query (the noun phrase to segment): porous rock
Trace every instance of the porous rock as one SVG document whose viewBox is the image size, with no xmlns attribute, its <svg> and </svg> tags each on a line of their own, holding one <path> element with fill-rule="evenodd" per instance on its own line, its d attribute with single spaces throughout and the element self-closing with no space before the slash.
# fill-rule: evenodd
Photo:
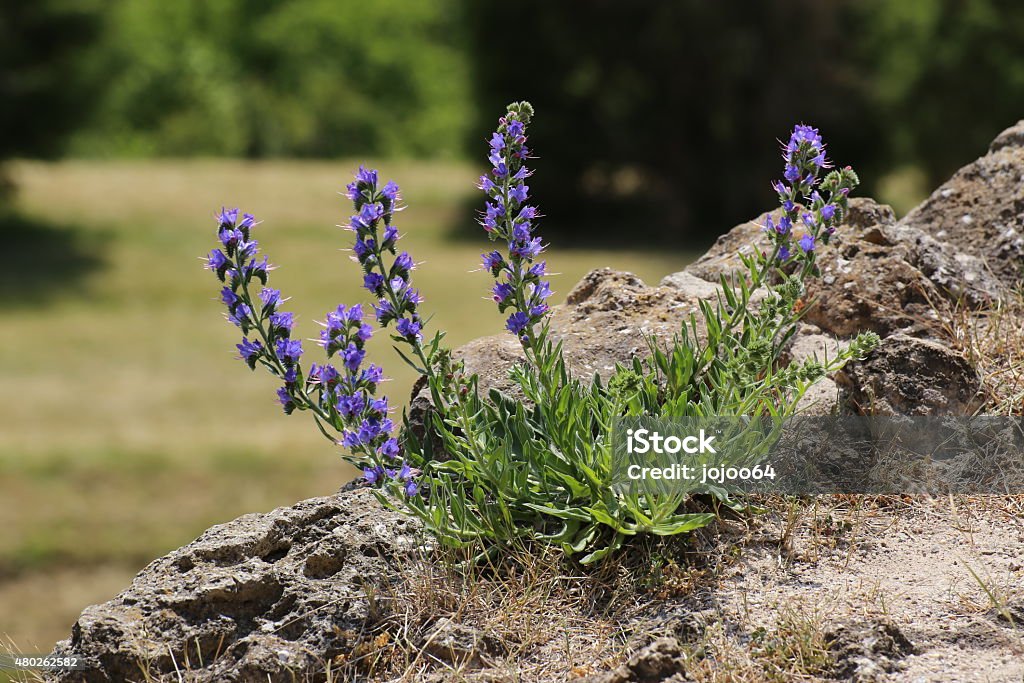
<svg viewBox="0 0 1024 683">
<path fill-rule="evenodd" d="M 997 135 L 988 153 L 957 171 L 953 177 L 933 192 L 929 198 L 913 210 L 900 222 L 903 227 L 919 229 L 972 263 L 970 272 L 976 277 L 968 289 L 989 288 L 992 282 L 982 278 L 993 275 L 1003 286 L 1011 288 L 1020 285 L 1024 263 L 1024 120 Z"/>
<path fill-rule="evenodd" d="M 916 651 L 914 646 L 894 622 L 888 619 L 872 619 L 861 621 L 850 621 L 833 625 L 825 635 L 831 654 L 835 661 L 832 673 L 836 678 L 864 683 L 883 679 L 888 674 L 898 669 L 900 660 Z"/>
<path fill-rule="evenodd" d="M 417 526 L 405 516 L 382 509 L 368 489 L 361 489 L 308 500 L 264 514 L 250 514 L 207 530 L 199 539 L 147 565 L 126 590 L 107 603 L 86 608 L 72 629 L 71 638 L 58 644 L 54 654 L 84 656 L 87 670 L 56 674 L 49 680 L 82 683 L 146 680 L 179 680 L 179 674 L 196 683 L 219 681 L 234 683 L 321 680 L 327 663 L 339 655 L 349 655 L 358 644 L 357 633 L 373 619 L 371 593 L 394 574 L 394 561 L 410 543 Z"/>
<path fill-rule="evenodd" d="M 577 680 L 577 683 L 681 683 L 688 680 L 684 668 L 687 655 L 677 638 L 664 637 L 656 640 L 630 657 L 626 662 L 611 671 L 592 675 Z"/>
<path fill-rule="evenodd" d="M 975 370 L 961 355 L 938 343 L 901 334 L 888 337 L 864 362 L 850 364 L 837 375 L 838 382 L 845 390 L 856 412 L 877 415 L 970 415 L 979 407 L 982 398 L 980 381 Z"/>
</svg>

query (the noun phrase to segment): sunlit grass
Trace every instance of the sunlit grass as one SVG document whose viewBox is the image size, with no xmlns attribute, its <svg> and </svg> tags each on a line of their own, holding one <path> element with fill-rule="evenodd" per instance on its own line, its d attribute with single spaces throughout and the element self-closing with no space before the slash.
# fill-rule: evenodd
<svg viewBox="0 0 1024 683">
<path fill-rule="evenodd" d="M 12 166 L 22 212 L 38 223 L 64 226 L 85 244 L 103 245 L 98 266 L 28 306 L 0 291 L 0 519 L 0 601 L 30 577 L 50 576 L 81 594 L 56 606 L 0 611 L 0 632 L 44 647 L 66 633 L 82 605 L 111 597 L 108 582 L 74 581 L 73 567 L 115 566 L 126 578 L 149 559 L 188 541 L 210 524 L 337 490 L 353 474 L 302 413 L 286 418 L 275 403 L 272 377 L 248 372 L 233 356 L 239 332 L 222 319 L 215 280 L 197 258 L 213 247 L 213 211 L 223 204 L 241 206 L 264 220 L 257 237 L 278 268 L 272 276 L 299 316 L 299 335 L 314 338 L 325 312 L 341 302 L 366 301 L 357 267 L 343 250 L 351 236 L 337 227 L 350 213 L 341 192 L 355 163 L 111 162 L 18 163 Z M 489 277 L 475 270 L 486 242 L 448 240 L 452 225 L 465 221 L 478 169 L 460 164 L 380 163 L 381 172 L 402 184 L 409 208 L 399 217 L 406 247 L 420 264 L 413 277 L 425 296 L 432 327 L 446 329 L 453 346 L 500 330 L 503 322 L 486 296 Z M 629 270 L 652 282 L 686 264 L 686 255 L 662 251 L 574 250 L 555 244 L 549 255 L 558 299 L 587 271 L 600 265 Z M 382 336 L 371 344 L 370 360 L 383 364 L 393 379 L 386 387 L 396 404 L 405 403 L 413 377 Z M 14 253 L 20 268 L 50 268 L 47 255 Z M 72 274 L 53 269 L 52 278 L 70 278 Z M 307 343 L 310 357 L 319 350 Z"/>
</svg>

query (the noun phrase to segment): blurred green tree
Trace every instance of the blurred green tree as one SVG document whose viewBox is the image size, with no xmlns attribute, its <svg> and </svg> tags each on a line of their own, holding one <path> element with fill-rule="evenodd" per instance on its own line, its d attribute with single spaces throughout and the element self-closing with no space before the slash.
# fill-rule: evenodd
<svg viewBox="0 0 1024 683">
<path fill-rule="evenodd" d="M 53 156 L 61 151 L 67 135 L 84 119 L 91 101 L 91 83 L 79 72 L 77 59 L 80 48 L 91 40 L 97 29 L 97 17 L 89 5 L 58 0 L 34 0 L 30 2 L 7 2 L 0 4 L 0 103 L 0 160 L 18 156 Z M 0 192 L 10 185 L 0 178 Z"/>
<path fill-rule="evenodd" d="M 905 0 L 897 3 L 873 0 L 856 6 L 866 30 L 858 36 L 861 51 L 875 78 L 872 89 L 872 106 L 879 118 L 887 122 L 884 130 L 882 156 L 889 167 L 914 163 L 925 171 L 930 188 L 943 181 L 964 163 L 982 154 L 997 133 L 1024 117 L 1024 4 L 1016 0 Z"/>
<path fill-rule="evenodd" d="M 92 60 L 92 68 L 110 82 L 93 126 L 77 140 L 77 150 L 83 154 L 291 156 L 328 157 L 353 154 L 452 156 L 460 153 L 470 115 L 468 67 L 463 56 L 464 26 L 460 0 L 440 0 L 428 3 L 388 0 L 363 3 L 328 0 L 182 0 L 174 2 L 143 0 L 110 0 L 104 37 Z"/>
</svg>

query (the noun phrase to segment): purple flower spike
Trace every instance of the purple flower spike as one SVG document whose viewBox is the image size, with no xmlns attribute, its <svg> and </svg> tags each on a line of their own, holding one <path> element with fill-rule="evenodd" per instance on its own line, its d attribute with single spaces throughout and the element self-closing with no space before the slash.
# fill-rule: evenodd
<svg viewBox="0 0 1024 683">
<path fill-rule="evenodd" d="M 776 181 L 772 184 L 783 212 L 783 217 L 776 223 L 767 220 L 766 228 L 782 261 L 788 261 L 793 255 L 802 256 L 801 261 L 806 268 L 814 269 L 814 252 L 819 239 L 826 245 L 836 230 L 837 224 L 846 211 L 849 191 L 859 183 L 856 176 L 849 167 L 828 173 L 822 178 L 818 177 L 824 171 L 833 167 L 826 155 L 826 146 L 818 130 L 811 126 L 801 124 L 794 127 L 787 142 L 782 146 L 785 181 Z M 792 226 L 800 221 L 807 233 L 794 242 Z"/>
<path fill-rule="evenodd" d="M 377 186 L 378 178 L 376 172 L 360 167 L 355 182 L 360 194 L 353 200 L 358 213 L 352 222 L 358 233 L 353 250 L 357 260 L 363 268 L 363 286 L 378 299 L 373 309 L 378 323 L 383 329 L 395 322 L 397 338 L 417 348 L 422 341 L 422 323 L 417 310 L 423 299 L 412 285 L 411 275 L 416 263 L 408 252 L 397 253 L 396 245 L 401 236 L 392 221 L 400 196 L 399 186 L 390 180 L 378 191 Z M 360 329 L 356 336 L 362 341 L 369 339 L 369 327 Z"/>
<path fill-rule="evenodd" d="M 510 106 L 491 138 L 489 160 L 493 168 L 492 177 L 482 177 L 479 187 L 488 197 L 479 221 L 491 239 L 500 239 L 507 244 L 508 259 L 504 258 L 498 251 L 483 255 L 483 268 L 499 281 L 492 288 L 492 297 L 502 313 L 510 307 L 514 312 L 508 319 L 506 327 L 526 344 L 532 342 L 534 326 L 541 322 L 549 309 L 543 300 L 551 294 L 549 284 L 540 280 L 545 274 L 544 265 L 532 263 L 544 250 L 542 238 L 534 235 L 533 221 L 539 216 L 536 206 L 528 205 L 530 187 L 523 181 L 531 175 L 524 162 L 528 155 L 526 129 L 532 114 L 532 108 L 524 103 Z"/>
</svg>

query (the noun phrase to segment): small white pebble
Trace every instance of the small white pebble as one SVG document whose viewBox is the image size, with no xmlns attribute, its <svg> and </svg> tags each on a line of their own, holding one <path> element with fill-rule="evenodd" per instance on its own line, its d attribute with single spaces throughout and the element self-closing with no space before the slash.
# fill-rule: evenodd
<svg viewBox="0 0 1024 683">
<path fill-rule="evenodd" d="M 953 195 L 953 193 L 954 193 L 952 189 L 943 189 L 940 194 L 943 198 L 947 198 Z"/>
<path fill-rule="evenodd" d="M 965 224 L 970 224 L 974 221 L 973 220 L 972 216 L 969 214 L 964 214 L 961 218 L 961 222 Z"/>
</svg>

